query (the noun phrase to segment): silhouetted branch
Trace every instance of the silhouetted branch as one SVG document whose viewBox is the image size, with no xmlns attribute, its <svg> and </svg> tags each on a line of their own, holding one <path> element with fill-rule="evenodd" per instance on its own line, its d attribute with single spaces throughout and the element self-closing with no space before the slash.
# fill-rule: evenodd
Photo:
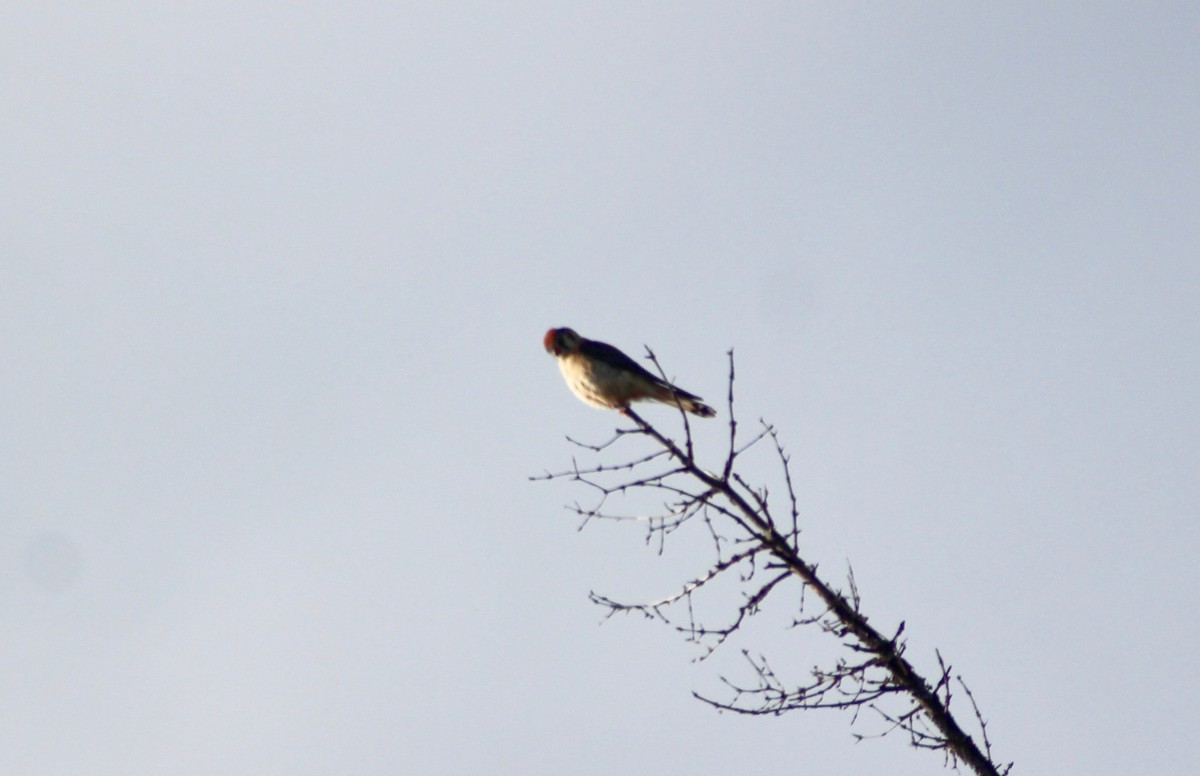
<svg viewBox="0 0 1200 776">
<path fill-rule="evenodd" d="M 697 698 L 717 709 L 750 715 L 779 714 L 801 709 L 853 709 L 853 722 L 867 709 L 884 722 L 884 730 L 873 736 L 855 734 L 856 738 L 883 737 L 899 729 L 914 747 L 943 751 L 951 767 L 963 764 L 982 776 L 1007 776 L 1012 765 L 995 765 L 986 724 L 973 695 L 959 676 L 955 678 L 970 702 L 983 748 L 962 728 L 952 712 L 951 669 L 935 651 L 939 670 L 932 684 L 906 659 L 903 621 L 890 638 L 878 631 L 861 611 L 862 600 L 852 567 L 847 570 L 848 592 L 839 591 L 819 576 L 817 566 L 801 556 L 798 500 L 787 455 L 775 428 L 766 422 L 750 439 L 739 445 L 739 426 L 734 413 L 734 357 L 729 353 L 728 447 L 717 469 L 705 468 L 698 462 L 688 415 L 676 400 L 683 423 L 683 440 L 676 441 L 629 408 L 622 411 L 634 427 L 617 429 L 613 437 L 594 446 L 568 438 L 571 443 L 592 455 L 612 454 L 623 441 L 640 438 L 652 443 L 652 451 L 635 453 L 615 463 L 596 463 L 582 467 L 573 459 L 571 469 L 531 479 L 579 481 L 597 494 L 593 505 L 570 507 L 583 518 L 580 529 L 592 519 L 639 521 L 647 526 L 647 541 L 657 538 L 660 553 L 667 536 L 699 518 L 712 540 L 716 560 L 670 594 L 645 603 L 622 603 L 593 591 L 589 598 L 611 615 L 633 612 L 663 622 L 703 648 L 702 661 L 759 612 L 770 593 L 792 581 L 799 585 L 800 602 L 793 626 L 815 625 L 839 640 L 846 653 L 830 666 L 814 666 L 807 682 L 792 684 L 779 677 L 765 657 L 742 650 L 753 680 L 743 685 L 721 677 L 731 696 L 724 701 L 697 694 Z M 785 499 L 778 505 L 768 487 L 750 483 L 736 468 L 740 457 L 768 437 L 781 467 Z M 717 580 L 733 573 L 742 589 L 737 607 L 719 627 L 698 621 L 692 601 Z M 609 498 L 645 493 L 659 499 L 657 510 L 649 514 L 619 514 L 605 510 Z M 809 591 L 819 599 L 822 611 L 814 615 L 804 613 Z M 654 354 L 647 349 L 648 357 L 664 380 L 668 378 Z M 773 510 L 778 506 L 786 515 L 780 523 Z"/>
</svg>

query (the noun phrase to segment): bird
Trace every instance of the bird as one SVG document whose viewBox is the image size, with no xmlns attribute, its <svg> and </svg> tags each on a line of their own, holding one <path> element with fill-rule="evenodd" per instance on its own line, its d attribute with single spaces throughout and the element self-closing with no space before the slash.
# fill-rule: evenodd
<svg viewBox="0 0 1200 776">
<path fill-rule="evenodd" d="M 679 406 L 684 410 L 700 417 L 713 417 L 717 412 L 702 401 L 700 397 L 677 387 L 648 371 L 619 349 L 606 343 L 584 338 L 571 328 L 550 328 L 544 335 L 543 342 L 546 351 L 555 356 L 568 387 L 583 403 L 602 408 L 610 408 L 625 413 L 632 401 L 649 400 Z"/>
</svg>

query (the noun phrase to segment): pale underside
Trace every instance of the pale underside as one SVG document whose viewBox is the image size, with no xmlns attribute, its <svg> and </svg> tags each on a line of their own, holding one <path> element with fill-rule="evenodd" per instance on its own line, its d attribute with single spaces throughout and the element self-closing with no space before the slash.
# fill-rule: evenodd
<svg viewBox="0 0 1200 776">
<path fill-rule="evenodd" d="M 557 359 L 561 371 L 571 391 L 585 403 L 602 408 L 623 408 L 633 401 L 651 399 L 670 401 L 672 393 L 668 387 L 652 382 L 641 375 L 617 368 L 600 360 L 589 359 L 577 353 L 570 353 Z"/>
</svg>

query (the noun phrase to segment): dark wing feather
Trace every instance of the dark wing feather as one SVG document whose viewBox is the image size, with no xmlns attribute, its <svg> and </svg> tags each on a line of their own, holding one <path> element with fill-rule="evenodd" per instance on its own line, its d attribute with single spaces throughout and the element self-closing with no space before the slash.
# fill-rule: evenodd
<svg viewBox="0 0 1200 776">
<path fill-rule="evenodd" d="M 681 397 L 698 400 L 698 397 L 671 384 L 644 368 L 633 359 L 614 346 L 596 340 L 584 340 L 581 344 L 580 350 L 583 355 L 604 361 L 618 368 L 630 371 L 640 375 L 659 385 L 668 387 Z"/>
<path fill-rule="evenodd" d="M 592 340 L 584 340 L 581 344 L 580 350 L 583 355 L 603 361 L 621 369 L 636 373 L 658 384 L 667 385 L 659 376 L 655 375 L 644 368 L 633 359 L 617 348 L 606 343 Z"/>
</svg>

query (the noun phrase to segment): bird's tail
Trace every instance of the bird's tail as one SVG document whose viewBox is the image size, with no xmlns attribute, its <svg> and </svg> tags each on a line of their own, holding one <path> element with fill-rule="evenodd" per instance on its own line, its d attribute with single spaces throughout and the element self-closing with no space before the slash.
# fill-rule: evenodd
<svg viewBox="0 0 1200 776">
<path fill-rule="evenodd" d="M 717 414 L 714 409 L 706 404 L 697 396 L 669 385 L 661 386 L 661 392 L 655 398 L 666 404 L 673 405 L 677 403 L 686 411 L 700 417 L 713 417 Z"/>
<path fill-rule="evenodd" d="M 686 411 L 701 417 L 707 418 L 716 416 L 716 412 L 713 408 L 694 397 L 685 398 L 681 397 L 681 404 Z"/>
</svg>

